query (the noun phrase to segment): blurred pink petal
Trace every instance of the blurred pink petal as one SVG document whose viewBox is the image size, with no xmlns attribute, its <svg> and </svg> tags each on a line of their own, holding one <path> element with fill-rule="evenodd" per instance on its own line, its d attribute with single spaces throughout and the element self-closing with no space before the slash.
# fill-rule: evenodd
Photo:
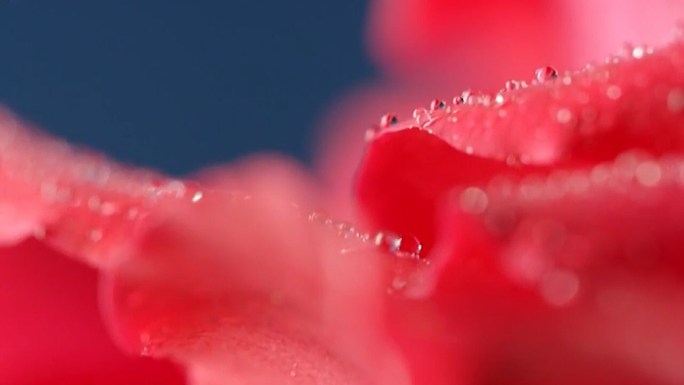
<svg viewBox="0 0 684 385">
<path fill-rule="evenodd" d="M 493 0 L 478 2 L 454 0 L 375 0 L 371 4 L 368 34 L 371 52 L 384 70 L 396 77 L 418 79 L 427 83 L 468 79 L 469 83 L 478 86 L 491 87 L 512 78 L 524 78 L 539 65 L 545 63 L 563 67 L 576 67 L 600 59 L 626 42 L 660 44 L 665 42 L 677 20 L 684 17 L 684 6 L 676 0 L 661 0 L 655 1 L 633 0 L 618 2 L 607 0 L 584 2 L 556 0 L 527 0 L 514 3 L 502 0 Z"/>
<path fill-rule="evenodd" d="M 155 224 L 140 240 L 138 250 L 114 269 L 104 299 L 111 298 L 110 311 L 123 342 L 134 350 L 161 357 L 169 356 L 186 363 L 196 384 L 210 385 L 237 382 L 247 384 L 364 384 L 378 383 L 409 384 L 402 363 L 394 353 L 382 324 L 384 311 L 387 256 L 377 253 L 371 245 L 354 237 L 340 237 L 337 227 L 308 219 L 314 207 L 322 207 L 310 181 L 295 167 L 271 160 L 254 160 L 243 165 L 209 173 L 216 180 L 197 203 L 162 211 Z M 292 206 L 297 201 L 306 206 Z"/>
</svg>

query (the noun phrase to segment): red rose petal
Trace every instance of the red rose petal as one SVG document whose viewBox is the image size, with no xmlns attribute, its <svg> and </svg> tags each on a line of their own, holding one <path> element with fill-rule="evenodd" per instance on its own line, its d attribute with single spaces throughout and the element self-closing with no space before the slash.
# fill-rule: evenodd
<svg viewBox="0 0 684 385">
<path fill-rule="evenodd" d="M 504 99 L 476 96 L 473 101 L 432 112 L 384 129 L 370 144 L 359 175 L 358 198 L 375 224 L 416 234 L 430 248 L 431 269 L 411 292 L 414 299 L 392 308 L 393 334 L 402 346 L 417 383 L 433 383 L 460 375 L 465 383 L 588 384 L 676 384 L 684 381 L 679 359 L 684 353 L 684 320 L 681 248 L 678 237 L 684 226 L 684 213 L 678 200 L 681 195 L 684 112 L 682 100 L 684 46 L 680 40 L 667 47 L 576 74 L 502 94 Z M 427 352 L 430 362 L 421 361 L 416 351 Z M 450 365 L 459 365 L 458 375 L 449 370 Z M 587 108 L 596 113 L 587 120 Z M 431 380 L 435 370 L 443 375 Z M 444 202 L 452 202 L 452 212 Z"/>
<path fill-rule="evenodd" d="M 626 383 L 675 384 L 684 380 L 679 358 L 684 356 L 684 265 L 680 257 L 684 251 L 680 239 L 684 226 L 684 209 L 680 197 L 684 188 L 682 159 L 661 159 L 625 155 L 612 164 L 595 166 L 592 170 L 558 171 L 548 177 L 489 187 L 470 187 L 460 190 L 456 198 L 479 191 L 487 202 L 480 212 L 474 213 L 464 199 L 458 199 L 440 238 L 445 243 L 436 249 L 434 260 L 440 275 L 431 300 L 440 303 L 433 306 L 448 327 L 435 337 L 435 345 L 449 334 L 469 336 L 458 344 L 466 360 L 478 364 L 474 370 L 477 376 L 510 376 L 504 383 Z"/>
<path fill-rule="evenodd" d="M 158 362 L 144 358 L 128 357 L 121 353 L 109 338 L 101 320 L 97 298 L 97 275 L 94 270 L 53 251 L 35 241 L 27 241 L 13 247 L 0 249 L 0 353 L 0 383 L 10 385 L 86 385 L 93 384 L 114 385 L 150 383 L 168 385 L 185 383 L 182 372 L 165 362 Z"/>
<path fill-rule="evenodd" d="M 360 172 L 360 178 L 357 190 L 358 201 L 373 220 L 376 227 L 404 234 L 414 234 L 424 245 L 427 254 L 435 241 L 437 217 L 442 195 L 458 183 L 472 183 L 489 178 L 510 168 L 498 161 L 472 156 L 455 150 L 439 138 L 417 128 L 385 134 L 375 140 L 369 148 Z"/>
</svg>

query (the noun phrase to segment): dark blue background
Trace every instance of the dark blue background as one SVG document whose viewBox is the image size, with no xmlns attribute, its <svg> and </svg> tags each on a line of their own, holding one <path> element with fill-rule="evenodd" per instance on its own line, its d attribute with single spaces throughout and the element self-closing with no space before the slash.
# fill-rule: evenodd
<svg viewBox="0 0 684 385">
<path fill-rule="evenodd" d="M 262 150 L 276 150 L 308 160 L 315 120 L 330 102 L 345 89 L 373 75 L 363 49 L 363 27 L 367 1 L 273 0 L 232 2 L 225 0 L 0 0 L 0 101 L 30 121 L 68 140 L 101 149 L 121 160 L 154 167 L 176 174 L 186 173 L 208 164 L 234 159 L 241 155 Z"/>
</svg>

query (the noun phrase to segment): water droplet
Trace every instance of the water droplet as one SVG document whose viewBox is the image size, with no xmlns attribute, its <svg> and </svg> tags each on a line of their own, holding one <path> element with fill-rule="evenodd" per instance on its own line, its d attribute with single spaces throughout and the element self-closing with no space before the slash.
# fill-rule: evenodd
<svg viewBox="0 0 684 385">
<path fill-rule="evenodd" d="M 546 67 L 541 67 L 535 71 L 535 77 L 538 82 L 543 83 L 547 81 L 556 79 L 558 76 L 558 71 L 554 68 L 550 66 L 544 66 Z"/>
<path fill-rule="evenodd" d="M 511 80 L 510 80 L 505 83 L 505 90 L 508 91 L 513 91 L 518 89 L 521 88 L 521 85 L 519 81 Z"/>
<path fill-rule="evenodd" d="M 645 49 L 644 48 L 640 46 L 637 46 L 633 48 L 631 52 L 631 56 L 636 59 L 642 59 L 645 53 Z"/>
<path fill-rule="evenodd" d="M 684 89 L 680 88 L 676 88 L 671 90 L 668 94 L 667 99 L 667 107 L 670 112 L 674 114 L 684 112 Z"/>
<path fill-rule="evenodd" d="M 420 252 L 422 251 L 422 245 L 418 239 L 415 236 L 409 235 L 400 236 L 391 232 L 381 231 L 376 234 L 374 238 L 374 244 L 378 247 L 400 257 L 410 257 L 414 258 L 420 256 Z"/>
<path fill-rule="evenodd" d="M 461 192 L 459 199 L 459 203 L 462 210 L 467 213 L 474 214 L 480 214 L 484 212 L 487 208 L 489 202 L 487 194 L 481 189 L 476 187 L 470 187 Z"/>
<path fill-rule="evenodd" d="M 462 92 L 460 96 L 460 100 L 462 100 L 462 104 L 468 104 L 472 103 L 472 99 L 471 92 L 470 90 L 466 90 Z"/>
<path fill-rule="evenodd" d="M 615 85 L 612 85 L 607 88 L 606 93 L 607 97 L 612 100 L 616 100 L 620 98 L 622 96 L 622 92 L 621 88 Z"/>
<path fill-rule="evenodd" d="M 454 105 L 461 105 L 465 103 L 465 99 L 461 96 L 455 96 L 452 101 Z"/>
<path fill-rule="evenodd" d="M 543 298 L 550 304 L 556 306 L 563 306 L 567 304 L 575 298 L 579 291 L 580 282 L 576 274 L 570 271 L 560 270 L 553 270 L 544 274 L 540 283 L 540 291 Z"/>
<path fill-rule="evenodd" d="M 168 194 L 176 197 L 177 198 L 182 198 L 185 194 L 186 190 L 186 186 L 182 181 L 176 180 L 172 180 L 166 184 L 163 189 Z"/>
<path fill-rule="evenodd" d="M 472 155 L 474 152 L 474 150 L 472 146 L 466 146 L 465 148 L 465 152 L 470 155 Z"/>
<path fill-rule="evenodd" d="M 380 122 L 380 127 L 385 128 L 389 127 L 398 123 L 398 119 L 396 115 L 390 114 L 386 114 L 381 117 Z"/>
<path fill-rule="evenodd" d="M 563 124 L 567 124 L 571 122 L 573 118 L 573 114 L 572 113 L 569 109 L 566 108 L 562 108 L 557 111 L 556 115 L 556 119 L 558 123 Z"/>
<path fill-rule="evenodd" d="M 498 92 L 494 98 L 494 102 L 498 105 L 500 105 L 504 103 L 505 99 L 503 94 Z"/>
<path fill-rule="evenodd" d="M 446 104 L 443 100 L 439 99 L 434 99 L 430 104 L 430 110 L 434 111 L 437 110 L 445 109 L 446 108 Z"/>
<path fill-rule="evenodd" d="M 203 197 L 203 193 L 200 191 L 196 191 L 193 195 L 191 199 L 192 202 L 195 203 L 199 202 Z"/>
<path fill-rule="evenodd" d="M 430 115 L 429 111 L 427 109 L 423 108 L 417 108 L 419 109 L 414 109 L 412 116 L 418 124 L 421 124 L 425 122 L 429 119 Z"/>
<path fill-rule="evenodd" d="M 635 172 L 635 177 L 638 183 L 646 187 L 652 187 L 658 184 L 662 177 L 662 171 L 660 166 L 657 162 L 653 161 L 644 161 L 637 166 Z"/>
</svg>

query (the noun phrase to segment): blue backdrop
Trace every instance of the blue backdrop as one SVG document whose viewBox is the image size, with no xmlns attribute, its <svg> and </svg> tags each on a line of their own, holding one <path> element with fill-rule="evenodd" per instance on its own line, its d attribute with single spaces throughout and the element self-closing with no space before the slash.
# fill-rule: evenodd
<svg viewBox="0 0 684 385">
<path fill-rule="evenodd" d="M 262 150 L 276 150 L 308 160 L 315 120 L 329 103 L 346 88 L 372 76 L 372 69 L 364 53 L 363 34 L 366 1 L 266 0 L 259 1 L 195 0 L 0 0 L 0 101 L 30 121 L 68 140 L 100 149 L 121 160 L 154 167 L 176 174 L 186 173 L 208 164 L 234 159 L 241 155 Z"/>
</svg>

